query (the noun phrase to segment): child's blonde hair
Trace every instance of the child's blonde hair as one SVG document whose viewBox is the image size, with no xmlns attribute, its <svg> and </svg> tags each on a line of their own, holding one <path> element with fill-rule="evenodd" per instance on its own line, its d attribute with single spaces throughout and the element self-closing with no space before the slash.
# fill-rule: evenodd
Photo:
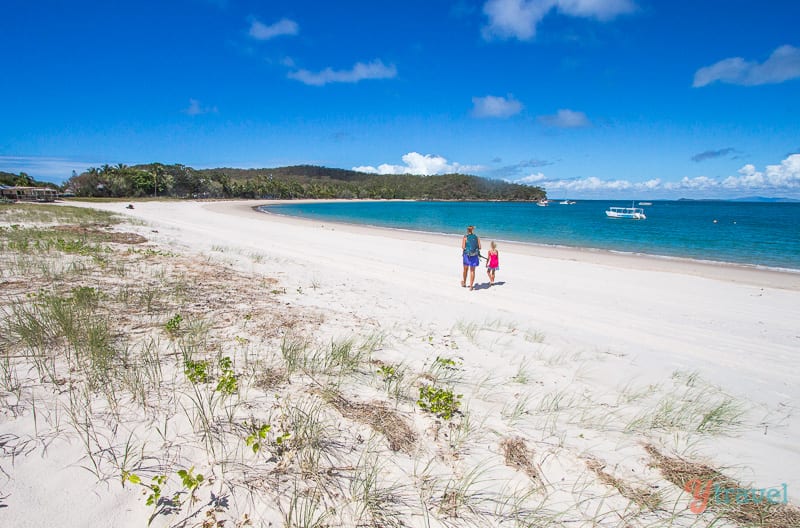
<svg viewBox="0 0 800 528">
<path fill-rule="evenodd" d="M 497 249 L 497 245 L 495 241 L 491 241 L 490 245 L 492 250 L 496 250 Z"/>
</svg>

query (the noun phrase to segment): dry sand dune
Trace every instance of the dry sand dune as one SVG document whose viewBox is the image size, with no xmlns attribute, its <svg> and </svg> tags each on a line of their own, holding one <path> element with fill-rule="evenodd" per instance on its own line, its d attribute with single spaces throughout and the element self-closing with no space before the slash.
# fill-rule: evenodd
<svg viewBox="0 0 800 528">
<path fill-rule="evenodd" d="M 481 268 L 475 292 L 460 287 L 460 238 L 292 219 L 253 211 L 254 201 L 218 202 L 140 202 L 130 211 L 121 203 L 68 204 L 114 212 L 127 219 L 112 230 L 138 234 L 148 241 L 134 246 L 109 242 L 113 257 L 98 266 L 86 263 L 80 272 L 37 272 L 5 245 L 2 276 L 4 384 L 0 389 L 0 525 L 139 526 L 152 522 L 152 526 L 360 526 L 738 526 L 769 509 L 773 527 L 799 519 L 792 508 L 730 508 L 719 498 L 701 515 L 688 510 L 692 497 L 680 488 L 691 477 L 723 483 L 728 487 L 783 489 L 790 503 L 800 486 L 797 405 L 800 400 L 800 275 L 740 267 L 501 243 L 498 283 L 490 288 Z M 80 287 L 97 290 L 113 325 L 110 348 L 128 355 L 107 360 L 114 373 L 100 385 L 87 383 L 68 362 L 79 353 L 54 337 L 52 346 L 62 351 L 50 368 L 37 362 L 51 350 L 24 344 L 17 322 L 27 293 L 54 291 L 73 299 Z M 153 505 L 145 504 L 159 475 L 168 477 Z M 82 262 L 83 255 L 54 258 L 55 262 Z"/>
</svg>

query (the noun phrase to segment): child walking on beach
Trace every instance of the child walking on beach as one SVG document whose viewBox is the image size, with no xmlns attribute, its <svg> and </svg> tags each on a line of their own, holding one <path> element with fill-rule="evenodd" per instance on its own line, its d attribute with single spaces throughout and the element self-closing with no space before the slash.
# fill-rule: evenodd
<svg viewBox="0 0 800 528">
<path fill-rule="evenodd" d="M 487 266 L 487 273 L 489 277 L 490 281 L 490 285 L 494 284 L 496 271 L 499 269 L 499 253 L 497 249 L 497 245 L 495 241 L 492 241 L 490 245 L 491 249 L 488 251 Z"/>
</svg>

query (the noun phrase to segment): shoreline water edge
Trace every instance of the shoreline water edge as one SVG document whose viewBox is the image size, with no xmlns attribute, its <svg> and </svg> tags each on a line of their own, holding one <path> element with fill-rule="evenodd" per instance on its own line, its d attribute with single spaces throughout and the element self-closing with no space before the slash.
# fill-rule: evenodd
<svg viewBox="0 0 800 528">
<path fill-rule="evenodd" d="M 521 254 L 553 259 L 579 260 L 588 262 L 615 266 L 643 268 L 649 270 L 685 273 L 710 278 L 716 278 L 720 271 L 725 271 L 727 279 L 760 285 L 791 289 L 800 289 L 800 269 L 727 261 L 609 249 L 586 246 L 579 246 L 512 240 L 497 238 L 506 248 Z M 424 239 L 435 241 L 448 241 L 456 237 L 460 240 L 461 234 L 420 230 L 331 219 L 321 219 L 279 212 L 281 206 L 287 205 L 287 201 L 267 200 L 247 207 L 259 214 L 271 215 L 275 218 L 310 226 L 329 225 L 357 232 L 383 233 L 387 236 L 404 238 L 409 240 Z M 352 203 L 352 200 L 298 200 L 291 202 L 298 204 L 331 203 Z M 362 200 L 375 203 L 408 202 L 404 200 Z"/>
<path fill-rule="evenodd" d="M 275 203 L 260 208 L 273 213 L 322 221 L 367 225 L 384 228 L 458 235 L 465 225 L 476 225 L 483 235 L 506 242 L 607 251 L 624 254 L 641 254 L 664 258 L 682 258 L 703 261 L 728 263 L 782 271 L 800 271 L 800 238 L 792 227 L 800 222 L 800 204 L 778 204 L 715 202 L 657 202 L 648 208 L 648 220 L 623 220 L 606 218 L 602 211 L 618 202 L 604 201 L 584 201 L 568 207 L 537 207 L 529 203 L 505 202 L 479 202 L 361 201 L 305 201 Z"/>
</svg>

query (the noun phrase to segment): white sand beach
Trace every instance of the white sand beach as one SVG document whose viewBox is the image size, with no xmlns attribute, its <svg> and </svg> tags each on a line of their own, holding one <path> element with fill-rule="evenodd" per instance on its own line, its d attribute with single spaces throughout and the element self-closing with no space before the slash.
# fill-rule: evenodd
<svg viewBox="0 0 800 528">
<path fill-rule="evenodd" d="M 63 410 L 41 398 L 65 401 L 68 395 L 31 382 L 16 393 L 0 391 L 4 411 L 0 419 L 0 526 L 213 526 L 248 526 L 527 526 L 532 524 L 577 526 L 738 526 L 718 509 L 698 516 L 687 509 L 692 497 L 663 477 L 646 446 L 663 454 L 710 466 L 744 487 L 788 489 L 788 503 L 800 504 L 800 417 L 800 273 L 583 250 L 500 243 L 500 270 L 491 288 L 484 269 L 478 267 L 475 291 L 460 287 L 461 238 L 295 219 L 254 211 L 255 201 L 188 202 L 144 201 L 127 210 L 124 203 L 67 203 L 118 213 L 129 220 L 113 229 L 138 234 L 148 240 L 141 247 L 182 256 L 204 269 L 207 289 L 224 285 L 227 272 L 235 285 L 212 296 L 195 300 L 189 278 L 183 309 L 159 313 L 149 331 L 137 320 L 128 322 L 130 351 L 142 351 L 144 340 L 154 336 L 174 365 L 182 349 L 162 331 L 173 312 L 198 321 L 207 309 L 213 344 L 195 352 L 198 357 L 232 356 L 240 389 L 216 409 L 215 440 L 204 440 L 194 414 L 186 409 L 196 396 L 180 365 L 164 369 L 164 399 L 142 406 L 121 389 L 119 401 L 120 428 L 98 426 L 96 437 L 82 436 Z M 340 398 L 322 410 L 331 437 L 311 470 L 299 463 L 306 452 L 298 440 L 296 452 L 277 448 L 277 424 L 290 413 L 281 401 L 315 402 L 319 391 L 334 385 Z M 279 347 L 288 335 L 303 335 L 312 348 L 381 335 L 380 344 L 371 348 L 369 360 L 345 378 L 301 368 L 293 373 Z M 174 489 L 176 468 L 194 468 L 206 478 L 197 488 L 197 499 L 157 513 L 145 503 L 150 490 L 131 482 L 121 485 L 120 467 L 149 483 L 154 476 L 167 473 Z M 344 412 L 360 403 L 384 402 L 410 425 L 415 440 L 395 450 L 378 431 Z M 417 406 L 418 388 L 429 383 L 462 394 L 460 412 L 450 419 L 435 416 Z M 166 288 L 184 275 L 173 275 L 169 257 L 155 257 L 162 275 L 138 276 L 142 263 L 126 265 L 134 280 Z M 273 425 L 261 453 L 252 453 L 245 438 L 248 425 L 259 415 Z M 404 371 L 407 384 L 392 395 L 391 376 L 376 371 L 384 365 Z M 255 388 L 267 369 L 288 371 L 288 382 Z M 8 318 L 12 282 L 25 281 L 9 269 L 0 278 Z M 505 446 L 519 438 L 528 463 L 511 464 Z M 21 359 L 12 361 L 18 377 L 37 378 L 34 368 Z M 356 473 L 379 468 L 373 489 Z M 97 413 L 110 414 L 103 396 L 97 395 Z M 259 303 L 269 301 L 268 316 L 258 321 Z M 282 327 L 280 314 L 292 317 L 291 332 Z M 636 499 L 658 495 L 658 507 Z M 129 464 L 112 464 L 127 454 Z"/>
</svg>

